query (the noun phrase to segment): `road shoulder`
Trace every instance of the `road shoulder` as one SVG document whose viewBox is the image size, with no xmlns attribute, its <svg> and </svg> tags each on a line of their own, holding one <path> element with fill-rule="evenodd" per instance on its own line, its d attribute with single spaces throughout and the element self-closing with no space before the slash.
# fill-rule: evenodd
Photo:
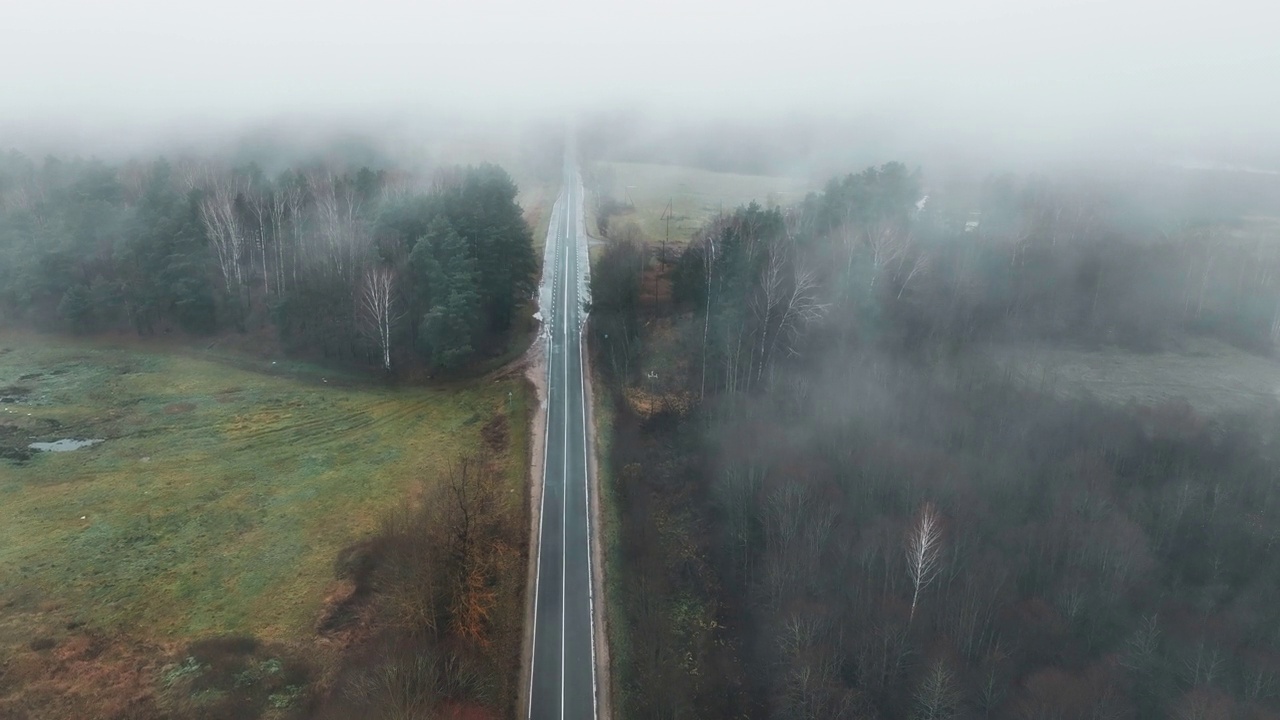
<svg viewBox="0 0 1280 720">
<path fill-rule="evenodd" d="M 596 630 L 593 637 L 595 646 L 596 674 L 598 687 L 597 708 L 598 716 L 607 719 L 612 718 L 611 696 L 612 684 L 608 637 L 607 600 L 605 578 L 605 551 L 602 529 L 601 487 L 599 469 L 599 448 L 596 423 L 594 381 L 589 350 L 586 346 L 587 333 L 583 334 L 583 371 L 587 402 L 585 423 L 589 436 L 589 468 L 591 525 L 592 591 L 596 601 L 592 603 Z"/>
<path fill-rule="evenodd" d="M 525 600 L 525 618 L 522 642 L 522 653 L 519 690 L 517 700 L 517 710 L 528 708 L 532 663 L 532 645 L 536 605 L 536 576 L 538 564 L 540 517 L 540 504 L 543 491 L 543 472 L 548 404 L 546 340 L 541 332 L 536 342 L 532 344 L 526 356 L 525 375 L 529 382 L 534 386 L 537 402 L 529 428 L 530 436 L 529 514 L 530 518 L 529 545 Z"/>
</svg>

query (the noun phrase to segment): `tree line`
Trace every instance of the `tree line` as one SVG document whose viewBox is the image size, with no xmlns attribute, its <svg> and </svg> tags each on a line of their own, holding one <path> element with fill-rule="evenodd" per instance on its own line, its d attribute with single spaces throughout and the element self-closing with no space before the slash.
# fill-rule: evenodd
<svg viewBox="0 0 1280 720">
<path fill-rule="evenodd" d="M 67 329 L 82 332 L 130 329 L 144 335 L 175 330 L 192 333 L 268 331 L 290 351 L 389 371 L 419 367 L 453 371 L 478 358 L 500 353 L 509 339 L 521 306 L 532 294 L 536 261 L 513 181 L 502 169 L 492 165 L 438 170 L 427 187 L 399 169 L 339 168 L 319 163 L 290 169 L 271 179 L 256 166 L 226 167 L 213 160 L 190 159 L 111 165 L 94 160 L 48 158 L 39 163 L 12 152 L 0 159 L 0 316 L 17 322 L 57 322 Z"/>
<path fill-rule="evenodd" d="M 621 241 L 607 246 L 593 275 L 592 353 L 613 391 L 616 418 L 608 467 L 620 517 L 614 566 L 628 592 L 613 601 L 623 643 L 615 645 L 615 701 L 629 717 L 883 718 L 1264 718 L 1280 712 L 1280 616 L 1271 598 L 1280 582 L 1274 548 L 1279 507 L 1271 447 L 1279 416 L 1273 406 L 1209 417 L 1183 402 L 1120 405 L 1048 394 L 1015 381 L 973 351 L 979 343 L 1024 339 L 1147 350 L 1169 348 L 1198 333 L 1267 353 L 1274 342 L 1277 261 L 1270 249 L 1195 219 L 1136 224 L 1109 199 L 1039 178 L 984 186 L 978 228 L 923 204 L 922 174 L 893 163 L 836 179 L 794 208 L 743 207 L 708 224 L 670 270 L 671 298 L 644 304 L 640 288 L 664 271 L 649 267 L 645 246 Z"/>
</svg>

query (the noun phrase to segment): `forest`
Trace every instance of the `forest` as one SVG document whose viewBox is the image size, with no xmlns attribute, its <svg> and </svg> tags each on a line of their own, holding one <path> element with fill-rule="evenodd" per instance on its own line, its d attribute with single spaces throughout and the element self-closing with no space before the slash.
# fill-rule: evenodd
<svg viewBox="0 0 1280 720">
<path fill-rule="evenodd" d="M 532 295 L 536 260 L 513 180 L 498 166 L 442 168 L 426 179 L 395 167 L 372 169 L 316 161 L 289 168 L 270 178 L 257 164 L 231 167 L 215 159 L 132 161 L 116 165 L 78 158 L 35 161 L 15 152 L 0 157 L 0 319 L 81 333 L 134 332 L 140 335 L 243 333 L 294 355 L 390 373 L 452 371 L 507 351 L 522 306 Z"/>
<path fill-rule="evenodd" d="M 617 508 L 609 571 L 620 574 L 613 597 L 614 704 L 630 718 L 1280 718 L 1280 611 L 1273 598 L 1280 579 L 1274 439 L 1280 419 L 1273 399 L 1212 415 L 1181 401 L 1119 403 L 1022 382 L 986 359 L 981 348 L 1010 341 L 1162 354 L 1201 340 L 1269 356 L 1280 338 L 1280 263 L 1274 236 L 1252 233 L 1242 213 L 1135 212 L 1137 193 L 1107 193 L 1090 184 L 1040 176 L 989 178 L 963 202 L 901 163 L 891 163 L 833 179 L 794 207 L 744 206 L 707 224 L 678 257 L 655 259 L 647 246 L 621 232 L 606 246 L 593 274 L 592 349 L 614 416 L 606 483 Z"/>
<path fill-rule="evenodd" d="M 427 174 L 385 163 L 372 167 L 351 162 L 350 149 L 323 147 L 311 160 L 279 143 L 258 163 L 232 164 L 233 153 L 126 162 L 0 154 L 0 330 L 4 330 L 0 476 L 9 514 L 0 603 L 9 632 L 0 633 L 0 717 L 214 718 L 415 717 L 447 712 L 494 718 L 516 703 L 526 558 L 526 441 L 525 385 L 513 376 L 475 380 L 528 348 L 537 265 L 532 235 L 512 177 L 498 165 L 437 166 Z M 69 433 L 101 439 L 66 466 L 29 448 Z M 48 526 L 50 494 L 56 506 L 93 506 L 69 539 Z M 105 568 L 76 547 L 95 531 L 93 546 L 111 557 Z M 94 568 L 50 578 L 62 559 Z M 77 594 L 86 575 L 110 603 Z M 163 621 L 167 613 L 198 619 L 189 625 Z M 274 601 L 244 612 L 264 590 Z M 200 577 L 210 578 L 208 593 L 193 588 Z"/>
</svg>

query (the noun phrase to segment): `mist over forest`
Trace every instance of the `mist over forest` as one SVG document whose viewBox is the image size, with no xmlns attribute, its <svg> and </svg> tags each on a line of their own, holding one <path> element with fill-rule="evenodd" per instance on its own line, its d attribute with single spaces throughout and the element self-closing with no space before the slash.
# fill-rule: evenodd
<svg viewBox="0 0 1280 720">
<path fill-rule="evenodd" d="M 54 0 L 6 7 L 0 55 L 0 607 L 0 718 L 143 720 L 536 717 L 532 663 L 548 456 L 557 352 L 555 307 L 571 256 L 591 273 L 583 314 L 582 451 L 591 598 L 592 702 L 612 719 L 1255 720 L 1280 717 L 1280 151 L 1279 51 L 1268 9 L 1251 2 L 914 1 L 876 6 L 749 2 L 423 4 L 228 0 L 192 8 L 149 0 Z"/>
<path fill-rule="evenodd" d="M 617 597 L 618 614 L 628 623 L 615 645 L 625 674 L 617 701 L 636 717 L 1271 717 L 1276 634 L 1266 598 L 1279 579 L 1273 553 L 1275 349 L 1280 333 L 1280 296 L 1273 287 L 1276 179 L 1266 174 L 1181 172 L 1138 190 L 1070 177 L 989 176 L 976 187 L 926 188 L 928 173 L 889 163 L 833 179 L 796 206 L 769 209 L 753 203 L 710 221 L 677 256 L 657 255 L 657 245 L 611 214 L 593 286 L 595 357 L 615 387 L 611 469 L 620 517 L 617 561 L 633 590 Z M 1237 374 L 1242 353 L 1268 359 L 1251 380 Z M 1168 370 L 1190 358 L 1208 358 L 1198 369 Z"/>
</svg>

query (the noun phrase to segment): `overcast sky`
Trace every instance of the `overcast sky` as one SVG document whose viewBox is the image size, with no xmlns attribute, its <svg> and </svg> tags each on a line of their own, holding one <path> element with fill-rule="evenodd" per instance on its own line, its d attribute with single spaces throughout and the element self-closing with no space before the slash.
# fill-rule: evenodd
<svg viewBox="0 0 1280 720">
<path fill-rule="evenodd" d="M 167 123 L 190 118 L 245 120 L 271 116 L 415 110 L 499 114 L 635 102 L 696 113 L 876 113 L 907 116 L 925 124 L 1058 138 L 1129 127 L 1172 139 L 1266 134 L 1280 127 L 1280 13 L 1269 0 L 903 0 L 820 2 L 809 0 L 632 0 L 623 3 L 577 0 L 543 2 L 396 0 L 0 0 L 0 119 L 13 122 L 70 118 L 89 123 Z"/>
</svg>

